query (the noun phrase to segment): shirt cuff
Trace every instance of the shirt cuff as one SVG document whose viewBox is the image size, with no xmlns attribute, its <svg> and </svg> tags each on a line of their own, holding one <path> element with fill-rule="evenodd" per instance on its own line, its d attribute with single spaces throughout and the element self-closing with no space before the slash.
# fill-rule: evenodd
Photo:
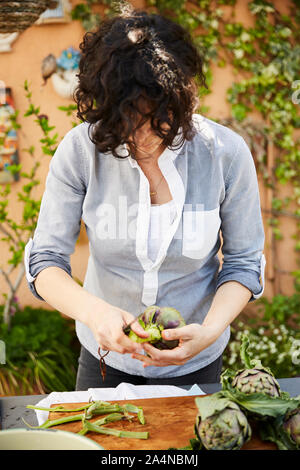
<svg viewBox="0 0 300 470">
<path fill-rule="evenodd" d="M 71 276 L 71 268 L 69 264 L 61 257 L 53 252 L 47 251 L 31 254 L 33 243 L 33 241 L 30 237 L 30 239 L 25 247 L 24 261 L 26 277 L 29 289 L 33 294 L 36 297 L 40 300 L 45 301 L 37 292 L 35 287 L 34 282 L 38 274 L 44 269 L 51 266 L 55 266 L 59 267 L 65 271 Z"/>
<path fill-rule="evenodd" d="M 216 287 L 216 291 L 223 283 L 230 281 L 236 281 L 248 288 L 252 292 L 252 296 L 249 300 L 249 302 L 253 301 L 261 297 L 264 291 L 265 283 L 264 275 L 266 262 L 264 254 L 262 253 L 260 263 L 260 274 L 251 269 L 232 269 L 232 267 L 228 268 L 227 269 L 225 265 L 218 274 Z"/>
</svg>

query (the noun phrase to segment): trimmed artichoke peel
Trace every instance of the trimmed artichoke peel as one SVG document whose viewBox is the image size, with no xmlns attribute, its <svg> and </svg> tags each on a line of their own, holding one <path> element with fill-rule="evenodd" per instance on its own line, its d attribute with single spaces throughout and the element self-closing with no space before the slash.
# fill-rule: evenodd
<svg viewBox="0 0 300 470">
<path fill-rule="evenodd" d="M 162 336 L 162 331 L 165 329 L 169 329 L 181 327 L 186 324 L 179 311 L 171 307 L 161 307 L 154 305 L 146 308 L 144 312 L 138 316 L 138 322 L 149 335 L 147 338 L 140 338 L 130 327 L 130 326 L 124 329 L 124 333 L 127 334 L 130 339 L 138 343 L 149 343 L 158 349 L 172 349 L 178 346 L 179 342 L 178 340 L 165 340 Z"/>
</svg>

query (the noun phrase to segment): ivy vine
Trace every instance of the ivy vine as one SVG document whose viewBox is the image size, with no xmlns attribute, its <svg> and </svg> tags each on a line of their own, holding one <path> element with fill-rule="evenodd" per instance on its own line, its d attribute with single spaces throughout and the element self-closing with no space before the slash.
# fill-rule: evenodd
<svg viewBox="0 0 300 470">
<path fill-rule="evenodd" d="M 212 92 L 212 66 L 216 65 L 221 69 L 228 64 L 232 66 L 236 79 L 227 91 L 227 99 L 231 106 L 231 116 L 227 119 L 217 119 L 208 115 L 210 109 L 202 104 L 197 110 L 214 120 L 232 128 L 244 136 L 251 149 L 258 170 L 262 176 L 266 186 L 272 188 L 273 194 L 268 223 L 272 228 L 274 239 L 279 240 L 283 238 L 279 217 L 283 215 L 291 216 L 296 220 L 295 245 L 295 252 L 298 256 L 299 269 L 292 273 L 296 290 L 300 292 L 300 263 L 299 259 L 300 247 L 300 139 L 295 136 L 295 130 L 300 128 L 299 106 L 300 102 L 300 0 L 289 0 L 289 14 L 284 14 L 272 3 L 265 0 L 253 0 L 248 3 L 249 12 L 253 15 L 253 26 L 247 26 L 236 20 L 236 0 L 147 0 L 145 10 L 162 14 L 181 24 L 190 31 L 204 58 L 204 68 L 208 89 L 199 88 L 199 95 L 201 99 Z M 93 12 L 93 4 L 100 3 L 93 0 L 86 0 L 73 9 L 72 17 L 81 21 L 86 30 L 92 29 L 99 23 L 100 15 Z M 290 183 L 293 190 L 292 195 L 282 199 L 279 195 L 280 184 Z M 272 168 L 268 167 L 267 150 L 268 142 L 272 142 L 275 150 L 274 164 Z M 106 7 L 104 14 L 111 15 L 116 1 L 106 0 L 101 2 Z M 254 112 L 261 117 L 261 123 L 256 122 L 250 115 Z"/>
</svg>

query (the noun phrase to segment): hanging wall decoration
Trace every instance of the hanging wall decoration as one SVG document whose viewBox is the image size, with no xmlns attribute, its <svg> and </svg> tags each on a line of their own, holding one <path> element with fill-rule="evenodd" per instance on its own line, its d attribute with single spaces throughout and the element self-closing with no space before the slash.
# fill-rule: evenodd
<svg viewBox="0 0 300 470">
<path fill-rule="evenodd" d="M 41 14 L 39 18 L 35 23 L 35 25 L 40 25 L 52 23 L 66 23 L 72 21 L 71 15 L 71 11 L 72 7 L 69 0 L 58 0 L 56 8 L 48 9 Z"/>
<path fill-rule="evenodd" d="M 11 33 L 0 33 L 0 52 L 9 52 L 12 50 L 11 45 L 16 39 L 18 37 L 19 33 L 18 32 L 15 32 Z"/>
<path fill-rule="evenodd" d="M 42 76 L 44 80 L 44 86 L 48 80 L 51 76 L 52 83 L 55 90 L 59 95 L 70 100 L 78 82 L 77 75 L 79 71 L 80 52 L 71 47 L 63 50 L 60 57 L 57 60 L 54 55 L 50 54 L 43 59 L 41 68 Z"/>
<path fill-rule="evenodd" d="M 1 97 L 0 102 L 0 184 L 13 182 L 19 180 L 19 174 L 17 173 L 13 175 L 7 168 L 11 165 L 19 163 L 17 144 L 17 132 L 13 125 L 12 117 L 15 116 L 15 110 L 11 88 L 8 87 L 0 88 L 0 93 Z"/>
<path fill-rule="evenodd" d="M 56 0 L 28 0 L 18 1 L 2 0 L 0 3 L 0 33 L 8 33 L 20 31 L 23 31 L 35 23 L 46 9 L 56 8 L 58 1 Z"/>
</svg>

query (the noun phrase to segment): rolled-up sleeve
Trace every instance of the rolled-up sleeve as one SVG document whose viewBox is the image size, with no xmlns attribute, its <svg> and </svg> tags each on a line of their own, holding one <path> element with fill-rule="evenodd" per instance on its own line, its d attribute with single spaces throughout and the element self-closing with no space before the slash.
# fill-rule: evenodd
<svg viewBox="0 0 300 470">
<path fill-rule="evenodd" d="M 220 207 L 221 227 L 223 243 L 222 248 L 223 260 L 222 267 L 218 274 L 216 290 L 224 283 L 230 281 L 236 281 L 248 288 L 252 293 L 249 302 L 257 299 L 262 296 L 265 284 L 264 275 L 266 260 L 263 252 L 265 239 L 264 230 L 261 212 L 259 189 L 255 165 L 249 148 L 244 139 L 240 136 L 236 153 L 232 161 L 225 180 L 225 197 Z"/>
<path fill-rule="evenodd" d="M 47 267 L 54 266 L 60 267 L 71 276 L 70 255 L 74 252 L 75 246 L 80 230 L 83 202 L 86 191 L 86 179 L 87 175 L 86 164 L 81 146 L 73 129 L 67 133 L 58 146 L 50 162 L 49 168 L 37 223 L 33 238 L 30 238 L 25 247 L 24 258 L 25 270 L 28 286 L 34 296 L 41 300 L 45 300 L 36 292 L 34 282 L 39 272 Z"/>
</svg>

